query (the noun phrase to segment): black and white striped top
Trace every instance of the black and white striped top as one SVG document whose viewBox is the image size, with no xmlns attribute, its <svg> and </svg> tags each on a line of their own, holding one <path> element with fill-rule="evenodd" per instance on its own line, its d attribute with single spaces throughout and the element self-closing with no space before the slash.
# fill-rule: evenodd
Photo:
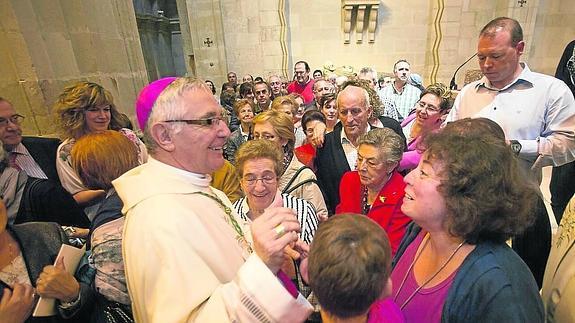
<svg viewBox="0 0 575 323">
<path fill-rule="evenodd" d="M 310 245 L 318 226 L 318 219 L 315 208 L 310 202 L 287 194 L 282 194 L 283 207 L 294 209 L 301 227 L 300 239 Z M 247 221 L 251 221 L 248 216 L 249 208 L 246 197 L 244 197 L 234 202 L 233 207 L 243 220 Z"/>
</svg>

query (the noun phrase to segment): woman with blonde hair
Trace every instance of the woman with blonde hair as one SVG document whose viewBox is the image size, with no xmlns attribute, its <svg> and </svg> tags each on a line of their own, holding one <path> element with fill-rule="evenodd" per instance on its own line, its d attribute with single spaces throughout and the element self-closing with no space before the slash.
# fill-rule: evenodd
<svg viewBox="0 0 575 323">
<path fill-rule="evenodd" d="M 114 104 L 112 94 L 97 83 L 82 81 L 64 89 L 57 100 L 54 106 L 55 121 L 61 133 L 63 141 L 58 148 L 56 163 L 58 174 L 63 187 L 72 194 L 78 204 L 85 207 L 85 212 L 91 220 L 97 208 L 96 204 L 106 195 L 103 190 L 88 189 L 74 170 L 70 153 L 76 141 L 85 135 L 90 133 L 107 130 L 115 130 L 120 132 L 134 143 L 138 153 L 138 159 L 141 164 L 147 160 L 147 152 L 145 146 L 131 130 L 124 128 L 121 119 L 121 115 Z"/>
<path fill-rule="evenodd" d="M 283 153 L 282 170 L 279 174 L 279 189 L 284 193 L 289 193 L 294 196 L 307 200 L 313 204 L 321 221 L 327 219 L 327 208 L 322 194 L 316 181 L 316 177 L 312 170 L 305 166 L 296 158 L 294 158 L 294 145 L 295 141 L 294 128 L 292 121 L 285 113 L 273 110 L 269 110 L 260 114 L 254 118 L 254 139 L 265 139 L 274 142 Z"/>
<path fill-rule="evenodd" d="M 303 111 L 303 107 L 295 100 L 295 96 L 290 95 L 277 97 L 273 100 L 271 105 L 271 109 L 284 112 L 285 113 L 292 118 L 294 126 L 295 141 L 294 146 L 296 148 L 300 146 L 304 143 L 305 139 L 305 134 L 301 126 L 301 119 L 300 110 Z"/>
</svg>

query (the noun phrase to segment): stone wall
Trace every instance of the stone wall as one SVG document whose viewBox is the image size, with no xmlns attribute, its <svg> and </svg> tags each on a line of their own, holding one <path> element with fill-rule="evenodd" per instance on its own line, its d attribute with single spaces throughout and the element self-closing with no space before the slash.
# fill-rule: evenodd
<svg viewBox="0 0 575 323">
<path fill-rule="evenodd" d="M 55 133 L 51 126 L 51 107 L 58 95 L 64 87 L 80 80 L 88 80 L 99 83 L 111 91 L 120 110 L 132 116 L 134 103 L 137 93 L 148 82 L 135 20 L 134 9 L 131 1 L 108 0 L 88 1 L 53 1 L 11 0 L 0 2 L 0 74 L 0 95 L 12 101 L 17 111 L 26 116 L 23 126 L 26 133 L 43 135 Z"/>
<path fill-rule="evenodd" d="M 528 62 L 531 69 L 544 73 L 554 75 L 559 60 L 567 44 L 575 39 L 575 2 L 567 0 L 540 0 L 536 18 L 536 24 L 537 26 L 533 32 L 532 39 L 530 46 L 530 53 Z"/>
<path fill-rule="evenodd" d="M 349 44 L 344 44 L 342 0 L 176 0 L 180 23 L 182 52 L 173 52 L 173 56 L 184 62 L 188 75 L 212 79 L 218 88 L 225 82 L 227 71 L 235 71 L 240 79 L 246 73 L 267 77 L 273 72 L 291 77 L 294 62 L 301 59 L 308 60 L 312 69 L 320 68 L 329 60 L 336 66 L 351 65 L 357 70 L 364 66 L 372 66 L 380 73 L 391 72 L 393 63 L 400 58 L 410 60 L 413 71 L 422 75 L 426 84 L 433 80 L 449 83 L 455 68 L 476 51 L 477 35 L 482 26 L 495 16 L 506 15 L 517 19 L 523 24 L 527 46 L 523 58 L 533 70 L 552 74 L 565 46 L 575 36 L 575 7 L 572 0 L 528 0 L 523 6 L 516 0 L 475 1 L 469 0 L 381 0 L 374 43 L 367 42 L 368 34 L 364 31 L 362 43 L 357 43 L 354 25 Z M 112 92 L 121 110 L 132 117 L 134 101 L 138 92 L 148 82 L 132 1 L 110 0 L 86 1 L 0 0 L 0 95 L 12 101 L 20 113 L 26 115 L 24 127 L 29 134 L 51 134 L 50 107 L 63 87 L 79 80 L 89 80 L 100 83 Z M 461 86 L 466 69 L 477 69 L 477 59 L 467 64 L 458 75 L 457 83 Z M 182 70 L 181 62 L 176 70 Z"/>
<path fill-rule="evenodd" d="M 385 0 L 380 2 L 378 23 L 374 43 L 368 44 L 366 32 L 360 45 L 355 42 L 353 30 L 350 45 L 343 42 L 341 0 L 210 0 L 221 3 L 227 70 L 237 71 L 239 78 L 246 73 L 265 76 L 271 73 L 282 72 L 282 56 L 280 34 L 282 28 L 278 8 L 283 8 L 287 23 L 287 46 L 288 76 L 291 77 L 293 62 L 302 59 L 307 60 L 313 69 L 322 67 L 326 61 L 332 61 L 336 66 L 351 65 L 358 69 L 364 66 L 372 66 L 379 72 L 391 72 L 393 64 L 398 58 L 405 58 L 411 62 L 413 71 L 422 75 L 426 84 L 433 80 L 448 83 L 456 68 L 476 51 L 478 32 L 488 21 L 498 16 L 509 16 L 519 20 L 523 27 L 527 45 L 524 59 L 537 71 L 552 73 L 563 49 L 575 32 L 574 7 L 571 0 L 530 0 L 522 5 L 514 0 L 475 1 L 469 0 Z M 457 83 L 462 87 L 465 71 L 478 68 L 477 59 L 472 59 L 458 74 Z M 225 81 L 225 73 L 218 79 Z M 439 24 L 434 22 L 440 17 Z"/>
</svg>

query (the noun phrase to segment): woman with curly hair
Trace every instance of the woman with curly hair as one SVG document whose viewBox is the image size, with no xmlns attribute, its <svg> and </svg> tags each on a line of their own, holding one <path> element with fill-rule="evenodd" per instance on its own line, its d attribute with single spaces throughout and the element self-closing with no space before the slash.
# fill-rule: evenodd
<svg viewBox="0 0 575 323">
<path fill-rule="evenodd" d="M 78 204 L 85 207 L 85 212 L 91 220 L 97 209 L 97 205 L 105 195 L 104 190 L 95 190 L 87 188 L 72 166 L 71 151 L 76 141 L 87 134 L 107 130 L 114 130 L 119 131 L 136 145 L 137 149 L 139 162 L 143 164 L 147 159 L 147 151 L 144 145 L 132 131 L 126 128 L 121 114 L 115 106 L 111 93 L 98 84 L 86 81 L 82 81 L 70 86 L 66 87 L 57 100 L 53 109 L 56 123 L 62 136 L 63 141 L 58 148 L 57 153 L 56 166 L 62 186 L 72 195 Z"/>
<path fill-rule="evenodd" d="M 414 223 L 408 228 L 394 259 L 392 277 L 393 290 L 392 296 L 401 309 L 407 322 L 543 322 L 543 307 L 536 282 L 528 267 L 506 243 L 508 239 L 524 231 L 534 219 L 533 208 L 537 199 L 536 192 L 520 177 L 518 165 L 504 138 L 496 135 L 483 120 L 464 120 L 463 127 L 474 131 L 463 132 L 459 121 L 448 124 L 441 132 L 430 134 L 424 141 L 426 148 L 418 167 L 405 177 L 405 195 L 401 209 Z"/>
<path fill-rule="evenodd" d="M 404 154 L 399 167 L 400 170 L 410 170 L 416 167 L 421 157 L 421 152 L 417 145 L 424 139 L 426 135 L 438 130 L 449 112 L 453 103 L 451 96 L 451 92 L 448 87 L 441 83 L 436 83 L 428 86 L 421 94 L 419 100 L 415 105 L 415 112 L 406 117 L 401 124 L 404 133 L 407 139 L 407 150 Z"/>
</svg>

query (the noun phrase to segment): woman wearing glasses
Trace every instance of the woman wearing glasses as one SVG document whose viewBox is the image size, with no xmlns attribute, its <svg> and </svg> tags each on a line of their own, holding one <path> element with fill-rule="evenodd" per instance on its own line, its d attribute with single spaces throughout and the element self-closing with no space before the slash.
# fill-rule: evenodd
<svg viewBox="0 0 575 323">
<path fill-rule="evenodd" d="M 340 183 L 340 203 L 336 208 L 336 214 L 347 213 L 357 213 L 366 215 L 380 225 L 387 232 L 394 255 L 403 237 L 410 219 L 402 213 L 401 208 L 404 195 L 405 184 L 402 176 L 398 173 L 397 168 L 404 149 L 403 139 L 390 128 L 376 128 L 363 135 L 358 139 L 357 164 L 357 170 L 344 173 Z"/>
<path fill-rule="evenodd" d="M 297 216 L 301 226 L 300 239 L 310 245 L 312 241 L 319 222 L 314 208 L 311 203 L 288 194 L 282 194 L 279 190 L 279 174 L 283 171 L 282 167 L 283 155 L 276 145 L 266 140 L 253 140 L 246 143 L 239 148 L 236 157 L 237 169 L 241 179 L 241 186 L 245 196 L 234 203 L 234 208 L 241 217 L 247 221 L 253 220 L 263 213 L 268 207 L 285 207 L 293 209 Z"/>
<path fill-rule="evenodd" d="M 86 215 L 92 219 L 97 209 L 98 204 L 105 195 L 105 190 L 92 190 L 87 188 L 73 168 L 70 154 L 75 142 L 86 134 L 107 130 L 114 130 L 119 131 L 134 143 L 137 148 L 139 163 L 147 161 L 147 151 L 144 145 L 132 131 L 125 128 L 125 124 L 113 101 L 111 93 L 96 83 L 83 81 L 65 88 L 54 105 L 55 120 L 63 139 L 57 151 L 56 165 L 59 177 L 63 187 L 72 194 L 77 203 L 85 208 Z"/>
<path fill-rule="evenodd" d="M 266 140 L 253 140 L 247 142 L 240 147 L 236 156 L 237 169 L 241 179 L 241 186 L 245 196 L 234 203 L 234 208 L 243 220 L 251 222 L 261 215 L 266 209 L 276 207 L 283 207 L 292 209 L 296 215 L 301 228 L 299 235 L 300 240 L 310 245 L 318 226 L 318 219 L 314 207 L 308 201 L 283 193 L 279 189 L 279 175 L 283 170 L 283 155 L 280 149 L 273 143 Z M 307 297 L 310 293 L 309 288 L 305 285 L 296 265 L 292 260 L 286 258 L 282 269 L 296 284 L 300 292 Z M 278 235 L 285 234 L 276 229 Z"/>
<path fill-rule="evenodd" d="M 274 142 L 279 149 L 283 152 L 283 158 L 281 164 L 281 170 L 278 174 L 279 178 L 279 189 L 284 192 L 308 201 L 312 203 L 316 210 L 320 220 L 327 219 L 327 208 L 322 194 L 316 181 L 316 177 L 312 170 L 301 163 L 294 155 L 294 144 L 295 140 L 293 120 L 283 112 L 272 110 L 268 110 L 257 115 L 253 120 L 254 127 L 253 133 L 254 139 L 265 139 Z"/>
<path fill-rule="evenodd" d="M 436 83 L 427 87 L 420 95 L 420 99 L 415 106 L 415 113 L 410 114 L 401 124 L 408 143 L 407 149 L 400 163 L 399 170 L 411 170 L 417 166 L 421 157 L 421 152 L 417 150 L 417 146 L 424 138 L 428 134 L 438 130 L 449 112 L 453 103 L 451 96 L 451 92 L 448 87 L 441 83 Z"/>
</svg>

